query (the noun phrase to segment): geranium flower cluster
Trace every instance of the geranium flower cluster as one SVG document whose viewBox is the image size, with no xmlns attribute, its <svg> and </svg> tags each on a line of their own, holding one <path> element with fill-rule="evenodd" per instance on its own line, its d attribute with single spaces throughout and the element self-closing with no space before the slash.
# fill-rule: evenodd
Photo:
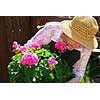
<svg viewBox="0 0 100 100">
<path fill-rule="evenodd" d="M 14 53 L 18 53 L 18 51 L 21 52 L 25 52 L 30 48 L 32 48 L 37 49 L 42 47 L 37 43 L 35 43 L 27 45 L 22 46 L 15 41 L 14 40 L 12 47 L 13 48 L 17 50 L 15 50 L 16 52 Z"/>
<path fill-rule="evenodd" d="M 29 52 L 24 55 L 22 57 L 21 62 L 22 60 L 22 65 L 26 65 L 26 64 L 30 66 L 33 65 L 37 65 L 39 61 L 38 57 L 35 53 Z"/>
<path fill-rule="evenodd" d="M 54 57 L 50 57 L 48 60 L 49 68 L 52 72 L 53 69 L 55 69 L 55 65 L 58 64 L 58 63 Z"/>
<path fill-rule="evenodd" d="M 56 57 L 51 57 L 48 59 L 48 63 L 52 65 L 56 65 L 58 63 L 55 58 Z"/>
<path fill-rule="evenodd" d="M 64 53 L 64 52 L 67 48 L 67 44 L 64 42 L 56 42 L 55 47 L 56 48 L 63 53 Z"/>
</svg>

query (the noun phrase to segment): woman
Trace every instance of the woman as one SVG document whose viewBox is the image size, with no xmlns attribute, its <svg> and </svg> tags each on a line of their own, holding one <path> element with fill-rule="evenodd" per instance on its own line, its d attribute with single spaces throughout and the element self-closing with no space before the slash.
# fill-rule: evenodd
<svg viewBox="0 0 100 100">
<path fill-rule="evenodd" d="M 65 20 L 61 22 L 49 22 L 45 24 L 43 28 L 38 31 L 35 36 L 34 36 L 29 40 L 28 41 L 25 45 L 25 46 L 29 46 L 27 45 L 34 43 L 39 43 L 41 45 L 49 44 L 52 41 L 59 42 L 57 41 L 62 41 L 67 43 L 69 48 L 69 49 L 74 50 L 72 49 L 80 50 L 80 59 L 72 66 L 74 67 L 73 72 L 75 74 L 75 78 L 72 79 L 68 82 L 71 83 L 76 83 L 80 82 L 80 81 L 84 75 L 84 74 L 86 67 L 87 64 L 93 49 L 96 49 L 98 47 L 98 43 L 96 38 L 95 36 L 99 28 L 97 21 L 92 17 L 90 16 L 76 16 L 71 20 Z"/>
</svg>

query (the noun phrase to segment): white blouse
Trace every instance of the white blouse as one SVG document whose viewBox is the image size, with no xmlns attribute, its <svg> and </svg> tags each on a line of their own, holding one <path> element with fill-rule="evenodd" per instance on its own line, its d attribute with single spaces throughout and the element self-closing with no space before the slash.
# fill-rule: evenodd
<svg viewBox="0 0 100 100">
<path fill-rule="evenodd" d="M 60 25 L 60 22 L 49 22 L 45 24 L 43 28 L 38 31 L 35 35 L 36 36 L 33 36 L 30 40 L 29 39 L 25 45 L 25 46 L 29 46 L 27 45 L 32 43 L 34 43 L 32 42 L 39 43 L 41 45 L 48 44 L 52 41 L 56 41 L 55 42 L 59 41 L 63 41 L 60 36 L 61 36 L 62 32 Z M 89 59 L 92 52 L 92 50 L 91 49 L 83 48 L 79 48 L 81 49 L 76 49 L 80 51 L 80 59 L 73 65 L 74 69 L 73 72 L 75 75 L 77 77 L 81 80 L 84 75 L 85 70 Z"/>
</svg>

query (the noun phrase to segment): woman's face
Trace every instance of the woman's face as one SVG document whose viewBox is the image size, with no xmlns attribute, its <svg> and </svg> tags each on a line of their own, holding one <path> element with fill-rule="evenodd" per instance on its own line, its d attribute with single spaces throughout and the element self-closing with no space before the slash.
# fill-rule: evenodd
<svg viewBox="0 0 100 100">
<path fill-rule="evenodd" d="M 62 36 L 61 36 L 64 42 L 68 42 L 67 43 L 70 49 L 74 49 L 83 48 L 83 46 L 79 43 L 70 38 L 63 33 Z"/>
</svg>

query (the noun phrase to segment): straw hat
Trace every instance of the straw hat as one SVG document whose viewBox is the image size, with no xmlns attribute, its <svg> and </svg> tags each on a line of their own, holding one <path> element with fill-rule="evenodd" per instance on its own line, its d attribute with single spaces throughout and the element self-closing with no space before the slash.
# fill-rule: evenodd
<svg viewBox="0 0 100 100">
<path fill-rule="evenodd" d="M 61 22 L 61 28 L 64 33 L 71 38 L 76 41 L 83 45 L 85 47 L 89 49 L 96 49 L 98 47 L 98 43 L 96 38 L 95 36 L 99 28 L 98 24 L 96 20 L 96 19 L 91 16 L 76 16 L 71 20 L 65 20 Z"/>
</svg>

